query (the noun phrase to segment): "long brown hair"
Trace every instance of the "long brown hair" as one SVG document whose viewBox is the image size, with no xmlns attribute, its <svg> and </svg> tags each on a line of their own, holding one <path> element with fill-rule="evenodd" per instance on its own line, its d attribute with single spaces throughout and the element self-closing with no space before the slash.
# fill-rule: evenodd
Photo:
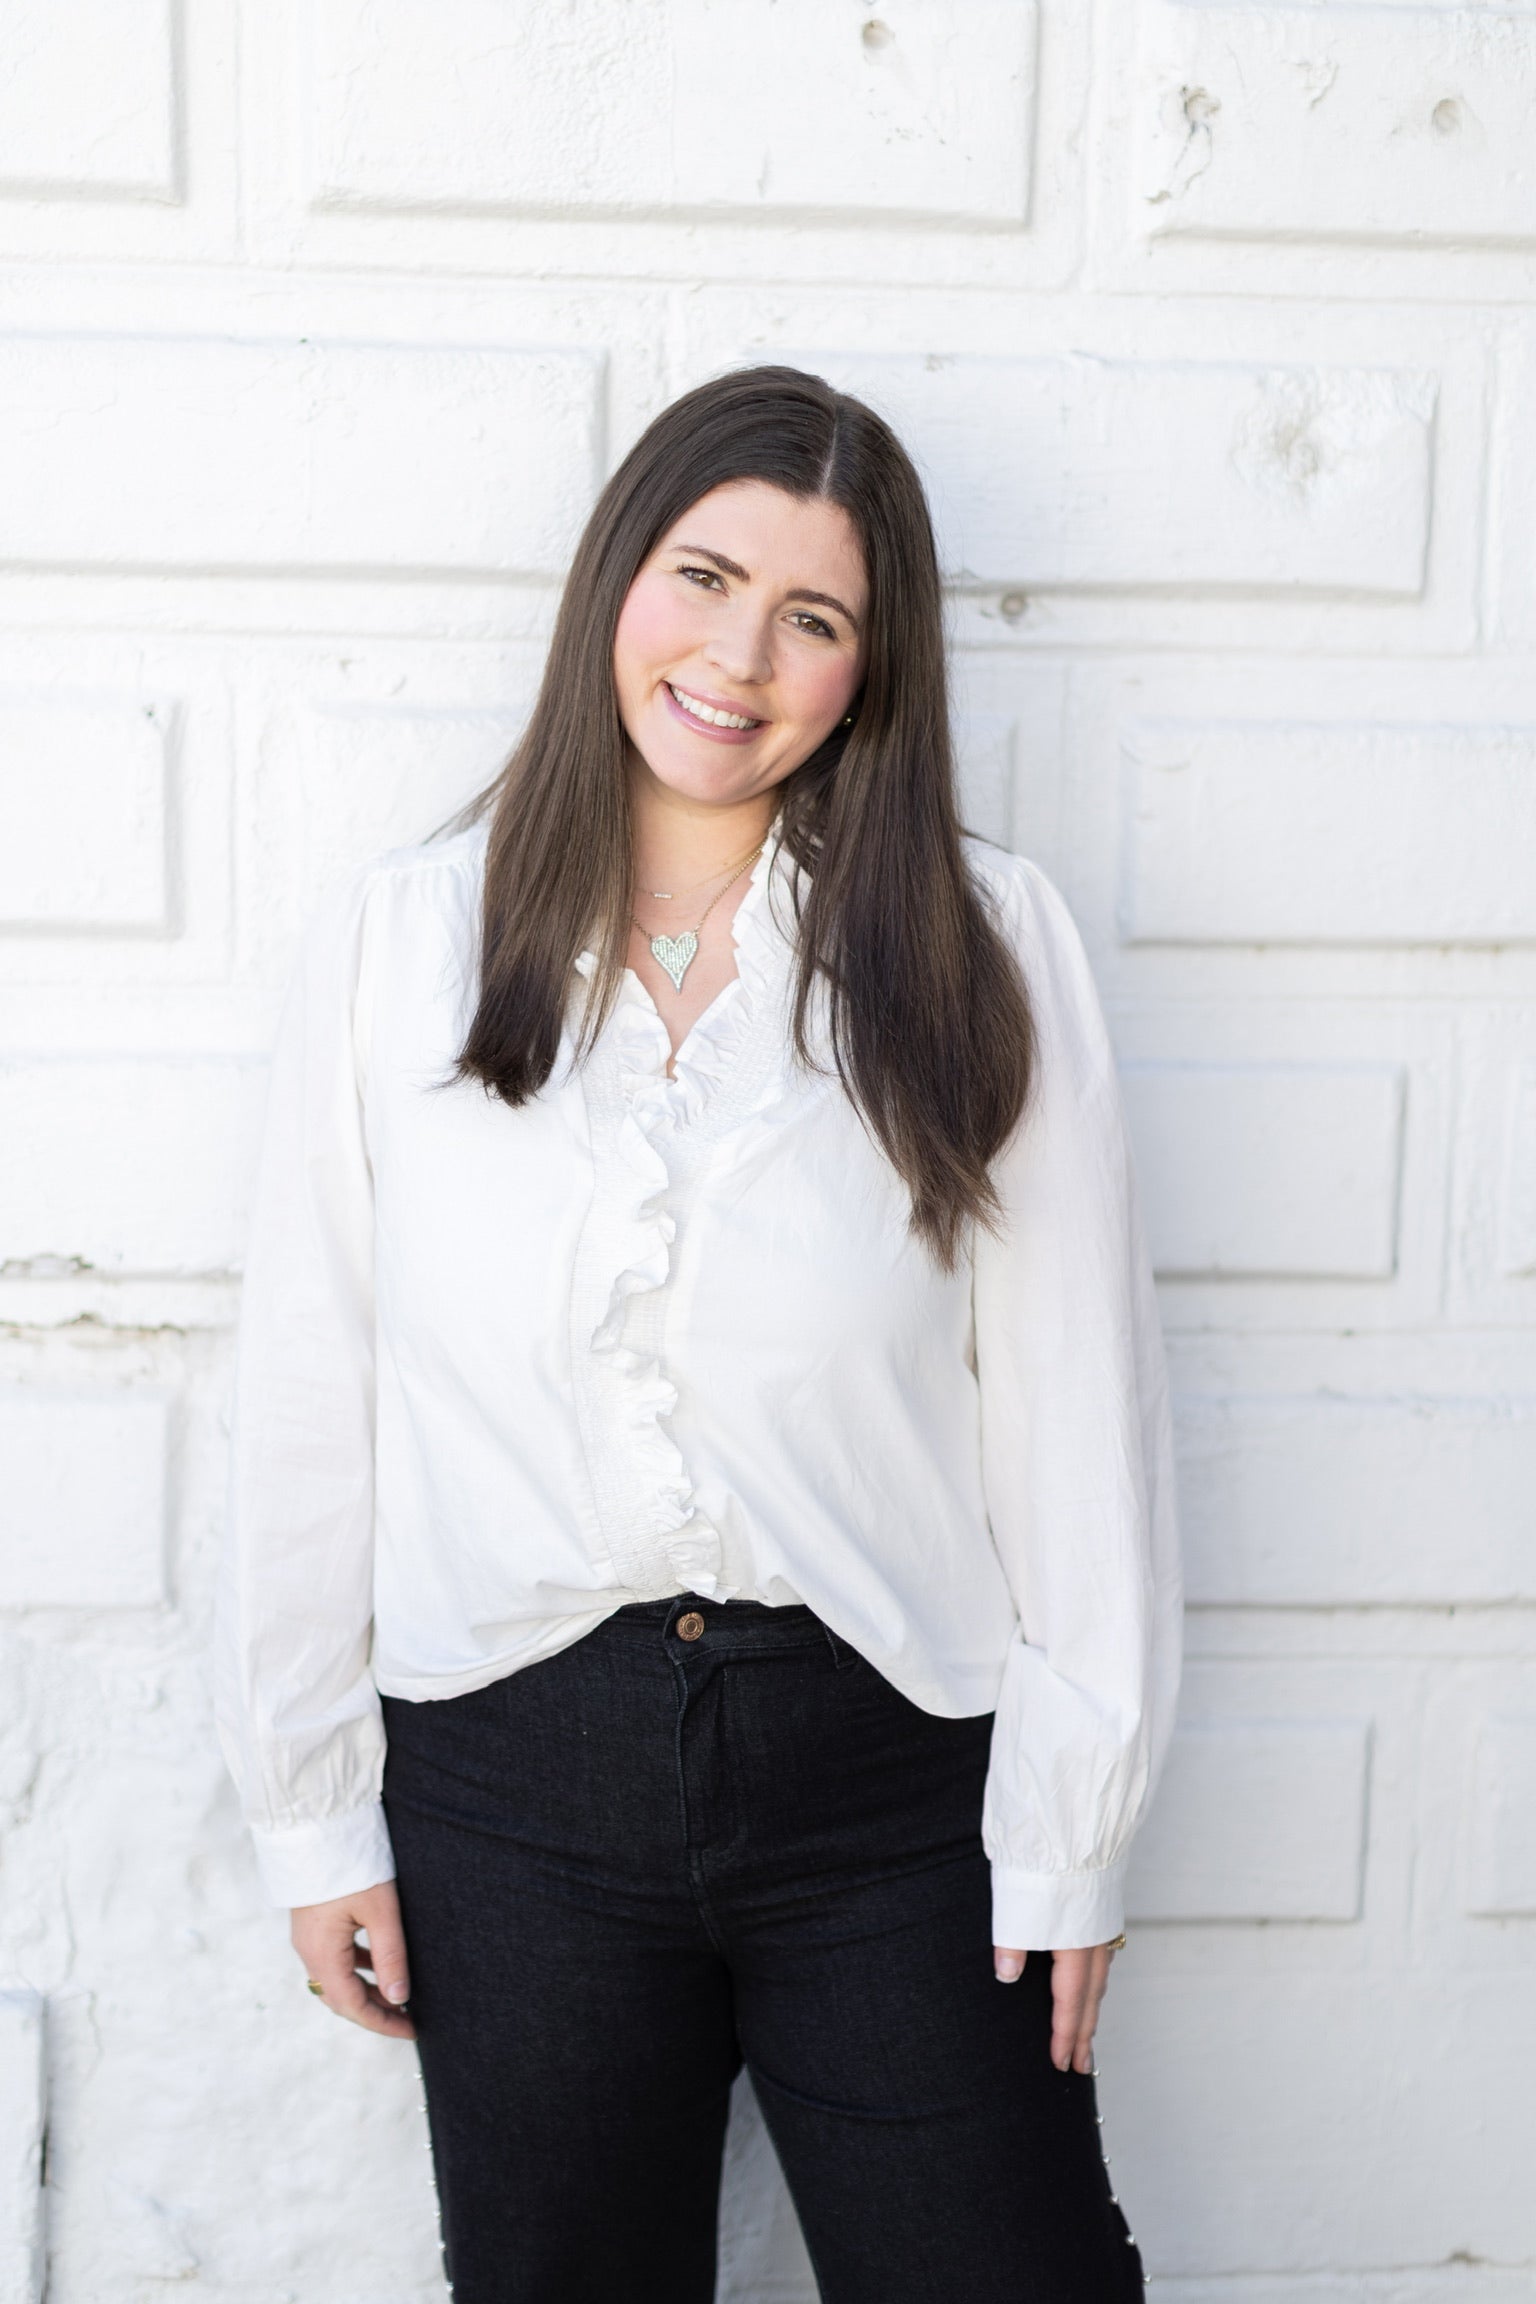
<svg viewBox="0 0 1536 2304">
<path fill-rule="evenodd" d="M 812 993 L 822 981 L 834 1064 L 848 1096 L 911 1193 L 913 1230 L 952 1268 L 967 1224 L 997 1217 L 990 1165 L 1022 1115 L 1032 1073 L 1035 1037 L 1022 975 L 965 865 L 956 803 L 937 554 L 921 480 L 893 431 L 866 404 L 793 367 L 765 366 L 728 373 L 685 394 L 654 419 L 600 493 L 567 577 L 536 707 L 506 769 L 466 815 L 489 811 L 479 1001 L 457 1067 L 515 1106 L 540 1092 L 554 1066 L 578 953 L 590 945 L 597 958 L 577 1032 L 578 1055 L 592 1047 L 626 966 L 633 870 L 626 741 L 611 671 L 617 618 L 632 581 L 667 529 L 700 497 L 726 482 L 753 480 L 842 507 L 861 541 L 869 586 L 867 673 L 851 729 L 839 726 L 779 789 L 784 843 L 809 880 L 798 910 L 794 1051 L 809 1064 Z"/>
</svg>

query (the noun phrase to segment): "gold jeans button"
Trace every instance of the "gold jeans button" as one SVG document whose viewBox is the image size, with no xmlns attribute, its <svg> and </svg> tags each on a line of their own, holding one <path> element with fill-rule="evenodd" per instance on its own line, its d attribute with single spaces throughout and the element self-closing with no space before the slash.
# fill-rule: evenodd
<svg viewBox="0 0 1536 2304">
<path fill-rule="evenodd" d="M 687 1642 L 697 1641 L 705 1633 L 705 1621 L 702 1615 L 694 1610 L 683 1614 L 676 1622 L 675 1629 L 678 1637 Z"/>
</svg>

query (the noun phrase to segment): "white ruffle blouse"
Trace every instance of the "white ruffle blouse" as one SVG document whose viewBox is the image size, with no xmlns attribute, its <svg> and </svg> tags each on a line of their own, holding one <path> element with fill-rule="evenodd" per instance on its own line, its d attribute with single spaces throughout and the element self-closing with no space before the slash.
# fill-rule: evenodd
<svg viewBox="0 0 1536 2304">
<path fill-rule="evenodd" d="M 1165 1366 L 1111 1049 L 1082 945 L 1060 895 L 1032 863 L 968 840 L 969 863 L 1019 954 L 1038 1023 L 1039 1075 L 1023 1122 L 994 1170 L 1005 1217 L 946 1275 L 908 1228 L 909 1195 L 832 1075 L 795 1064 L 787 1031 L 793 960 L 792 859 L 771 837 L 733 920 L 738 972 L 686 1035 L 669 1078 L 666 1027 L 633 971 L 590 1057 L 576 1065 L 568 1032 L 547 1088 L 519 1110 L 450 1075 L 475 1005 L 484 827 L 377 859 L 333 890 L 313 918 L 277 1035 L 242 1301 L 215 1667 L 219 1730 L 274 1902 L 317 1903 L 391 1878 L 379 1694 L 431 1701 L 474 1690 L 577 1642 L 623 1604 L 683 1593 L 809 1606 L 916 1704 L 943 1717 L 996 1712 L 984 1813 L 997 1942 L 1024 1948 L 1095 1944 L 1122 1927 L 1125 1857 L 1167 1746 L 1178 1676 L 1179 1581 Z"/>
</svg>

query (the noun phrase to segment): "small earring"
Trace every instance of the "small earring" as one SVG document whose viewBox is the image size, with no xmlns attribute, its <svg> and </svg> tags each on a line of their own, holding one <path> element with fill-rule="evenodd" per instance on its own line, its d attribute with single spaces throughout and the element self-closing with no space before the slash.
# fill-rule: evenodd
<svg viewBox="0 0 1536 2304">
<path fill-rule="evenodd" d="M 851 713 L 845 716 L 840 724 L 846 727 L 853 725 L 855 716 Z"/>
</svg>

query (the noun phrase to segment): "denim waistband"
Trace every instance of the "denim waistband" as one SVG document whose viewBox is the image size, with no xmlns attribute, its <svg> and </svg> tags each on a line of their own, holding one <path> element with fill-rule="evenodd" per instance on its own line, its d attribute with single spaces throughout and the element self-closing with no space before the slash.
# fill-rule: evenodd
<svg viewBox="0 0 1536 2304">
<path fill-rule="evenodd" d="M 599 1629 L 668 1639 L 702 1652 L 722 1645 L 760 1649 L 807 1645 L 824 1640 L 839 1663 L 852 1659 L 854 1652 L 807 1606 L 800 1603 L 777 1606 L 747 1599 L 712 1600 L 691 1593 L 624 1605 L 613 1613 Z M 681 1619 L 690 1616 L 703 1618 L 704 1632 L 690 1640 L 676 1631 Z"/>
</svg>

